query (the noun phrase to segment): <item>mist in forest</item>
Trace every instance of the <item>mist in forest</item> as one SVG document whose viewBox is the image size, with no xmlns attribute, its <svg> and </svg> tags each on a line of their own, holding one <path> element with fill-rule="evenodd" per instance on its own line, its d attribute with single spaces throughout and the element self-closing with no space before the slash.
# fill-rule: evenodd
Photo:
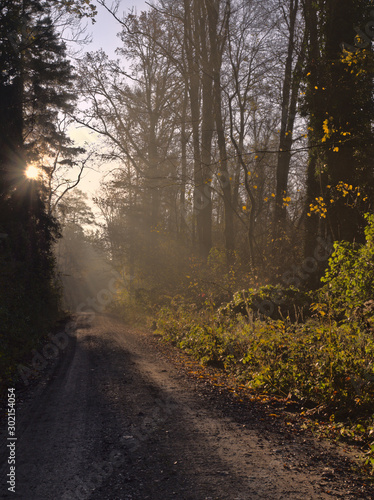
<svg viewBox="0 0 374 500">
<path fill-rule="evenodd" d="M 114 271 L 126 277 L 115 292 L 112 306 L 126 312 L 149 311 L 181 298 L 198 306 L 216 307 L 232 299 L 237 291 L 282 282 L 286 272 L 290 283 L 301 281 L 304 288 L 317 288 L 328 261 L 320 261 L 313 272 L 302 270 L 302 264 L 312 258 L 320 241 L 364 242 L 365 214 L 373 210 L 373 93 L 372 10 L 357 0 L 337 4 L 300 0 L 224 0 L 184 1 L 156 0 L 143 11 L 122 11 L 121 1 L 111 5 L 101 0 L 118 31 L 118 47 L 114 58 L 103 49 L 89 52 L 83 24 L 100 15 L 94 5 L 81 0 L 52 3 L 31 0 L 22 12 L 18 1 L 3 13 L 4 29 L 12 35 L 3 42 L 3 79 L 1 84 L 1 193 L 3 204 L 0 228 L 5 276 L 11 268 L 23 278 L 22 293 L 10 287 L 15 302 L 40 282 L 41 308 L 49 296 L 57 312 L 59 282 L 54 279 L 56 261 L 64 289 L 64 306 L 72 310 L 101 291 Z M 104 173 L 97 191 L 87 197 L 85 179 L 92 169 Z M 71 139 L 80 135 L 90 138 L 83 144 Z M 48 32 L 48 38 L 28 35 Z M 34 199 L 23 195 L 32 191 Z"/>
<path fill-rule="evenodd" d="M 111 267 L 97 251 L 88 243 L 83 239 L 72 239 L 72 235 L 67 231 L 64 235 L 56 250 L 57 258 L 57 269 L 60 277 L 62 288 L 63 297 L 62 305 L 64 309 L 73 312 L 78 312 L 92 310 L 99 312 L 105 310 L 96 299 L 101 290 L 104 290 L 113 276 L 111 273 Z"/>
<path fill-rule="evenodd" d="M 248 0 L 189 2 L 161 0 L 144 12 L 129 14 L 118 20 L 119 41 L 116 60 L 112 59 L 102 50 L 86 53 L 77 66 L 80 98 L 83 104 L 74 115 L 76 122 L 94 133 L 100 144 L 94 160 L 108 171 L 92 201 L 100 216 L 100 227 L 93 238 L 116 269 L 124 269 L 133 278 L 123 291 L 122 300 L 145 307 L 160 305 L 180 295 L 200 305 L 208 298 L 216 305 L 230 300 L 238 289 L 280 283 L 287 272 L 289 284 L 302 281 L 303 286 L 316 287 L 326 265 L 326 260 L 310 273 L 298 270 L 306 258 L 312 259 L 319 242 L 340 239 L 363 241 L 364 214 L 370 207 L 373 184 L 371 152 L 373 140 L 369 125 L 372 94 L 369 57 L 356 61 L 362 75 L 358 89 L 355 83 L 358 76 L 351 71 L 354 32 L 337 27 L 332 11 L 323 21 L 318 7 L 309 2 L 271 0 L 261 3 Z M 338 11 L 351 22 L 353 14 L 364 22 L 370 14 L 351 1 L 350 9 Z M 332 61 L 326 70 L 325 60 Z"/>
</svg>

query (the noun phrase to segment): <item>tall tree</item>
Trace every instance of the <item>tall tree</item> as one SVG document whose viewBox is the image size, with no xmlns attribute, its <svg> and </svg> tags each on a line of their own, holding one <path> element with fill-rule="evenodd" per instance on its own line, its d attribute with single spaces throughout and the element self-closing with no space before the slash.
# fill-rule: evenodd
<svg viewBox="0 0 374 500">
<path fill-rule="evenodd" d="M 183 5 L 184 47 L 187 63 L 184 74 L 186 88 L 188 89 L 192 130 L 193 153 L 194 211 L 194 223 L 196 220 L 196 230 L 200 256 L 206 260 L 212 247 L 212 202 L 211 181 L 212 175 L 211 170 L 212 152 L 213 120 L 212 81 L 210 53 L 207 47 L 208 41 L 205 5 L 197 1 L 190 2 L 184 0 Z"/>
<path fill-rule="evenodd" d="M 273 233 L 275 237 L 280 235 L 280 231 L 285 229 L 285 223 L 287 214 L 286 205 L 283 200 L 288 197 L 288 183 L 293 142 L 293 134 L 298 102 L 299 102 L 300 87 L 304 66 L 306 45 L 306 30 L 302 29 L 302 34 L 299 26 L 300 22 L 300 6 L 298 0 L 288 0 L 284 6 L 281 6 L 288 30 L 287 52 L 284 67 L 284 77 L 282 87 L 281 114 L 281 121 L 279 134 L 279 151 L 277 160 L 276 179 L 276 192 L 274 216 L 274 228 Z"/>
<path fill-rule="evenodd" d="M 233 250 L 235 249 L 233 220 L 233 207 L 232 200 L 231 179 L 228 169 L 228 162 L 226 142 L 226 132 L 224 120 L 222 97 L 222 84 L 221 77 L 223 60 L 223 56 L 226 46 L 231 9 L 231 4 L 229 0 L 224 3 L 221 10 L 222 1 L 218 0 L 206 0 L 206 9 L 209 22 L 209 34 L 213 87 L 213 105 L 218 147 L 220 158 L 219 165 L 220 183 L 223 196 L 225 225 L 224 223 L 225 244 L 228 262 L 231 262 Z"/>
<path fill-rule="evenodd" d="M 53 24 L 51 5 L 41 0 L 18 0 L 11 2 L 3 0 L 0 21 L 0 59 L 2 70 L 0 84 L 2 113 L 5 119 L 1 120 L 3 129 L 1 135 L 2 146 L 1 151 L 2 157 L 0 162 L 7 171 L 2 175 L 11 183 L 17 183 L 22 177 L 25 161 L 34 161 L 48 152 L 56 141 L 68 141 L 66 134 L 62 134 L 57 125 L 57 113 L 62 110 L 71 110 L 71 103 L 74 99 L 72 67 L 66 56 L 66 46 L 60 39 Z"/>
<path fill-rule="evenodd" d="M 21 332 L 27 326 L 30 336 L 39 334 L 44 323 L 57 312 L 57 294 L 54 285 L 54 267 L 53 244 L 58 234 L 57 222 L 46 212 L 44 186 L 37 180 L 25 179 L 26 164 L 46 154 L 57 138 L 61 139 L 56 121 L 59 111 L 70 109 L 73 96 L 72 90 L 73 74 L 72 67 L 66 56 L 66 48 L 52 22 L 51 4 L 43 0 L 0 0 L 0 63 L 2 70 L 0 77 L 0 232 L 6 235 L 6 244 L 0 247 L 0 271 L 2 275 L 1 301 L 3 305 L 1 321 L 5 330 Z M 22 311 L 19 316 L 11 314 L 22 300 Z M 14 325 L 7 323 L 7 315 L 18 318 Z"/>
</svg>

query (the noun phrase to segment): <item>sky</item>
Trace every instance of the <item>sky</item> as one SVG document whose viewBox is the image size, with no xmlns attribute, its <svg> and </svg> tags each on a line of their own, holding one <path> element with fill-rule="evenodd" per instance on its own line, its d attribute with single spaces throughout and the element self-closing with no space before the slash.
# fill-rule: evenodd
<svg viewBox="0 0 374 500">
<path fill-rule="evenodd" d="M 112 58 L 116 58 L 115 49 L 119 46 L 120 41 L 117 35 L 121 30 L 119 23 L 101 5 L 97 4 L 97 8 L 98 12 L 95 24 L 88 23 L 87 34 L 90 34 L 93 42 L 85 47 L 84 52 L 96 51 L 102 49 Z M 99 189 L 102 178 L 105 173 L 105 166 L 99 170 L 87 169 L 82 179 L 77 188 L 88 194 L 89 198 Z M 142 0 L 121 0 L 120 9 L 120 13 L 127 13 L 134 8 L 138 14 L 143 10 L 147 9 L 146 1 Z M 87 129 L 78 128 L 71 131 L 70 136 L 75 140 L 78 145 L 83 145 L 85 141 L 90 142 L 95 141 Z M 108 7 L 112 5 L 112 0 L 107 0 Z"/>
<path fill-rule="evenodd" d="M 93 41 L 88 47 L 88 50 L 97 50 L 101 48 L 111 56 L 114 57 L 115 53 L 114 52 L 118 45 L 119 41 L 117 34 L 121 29 L 118 22 L 109 14 L 105 8 L 98 4 L 97 5 L 98 13 L 95 24 L 88 27 L 88 31 L 92 33 Z M 125 14 L 135 8 L 138 14 L 143 10 L 148 8 L 144 0 L 121 0 L 120 8 L 120 12 Z M 106 0 L 108 6 L 112 6 L 112 0 Z"/>
</svg>

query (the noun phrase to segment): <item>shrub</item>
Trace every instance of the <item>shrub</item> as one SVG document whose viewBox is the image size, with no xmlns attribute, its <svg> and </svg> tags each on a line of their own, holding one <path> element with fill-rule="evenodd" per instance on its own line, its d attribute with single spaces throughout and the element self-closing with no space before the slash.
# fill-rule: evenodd
<svg viewBox="0 0 374 500">
<path fill-rule="evenodd" d="M 157 331 L 168 341 L 190 353 L 203 364 L 219 366 L 236 375 L 242 383 L 247 383 L 249 387 L 286 396 L 290 393 L 312 405 L 324 404 L 332 411 L 345 416 L 353 414 L 358 410 L 371 412 L 374 393 L 374 338 L 370 333 L 362 331 L 356 323 L 348 323 L 341 325 L 330 319 L 323 320 L 311 319 L 302 324 L 269 319 L 264 320 L 247 318 L 241 315 L 236 317 L 222 316 L 179 303 L 170 308 L 166 307 L 160 311 L 157 320 Z"/>
<path fill-rule="evenodd" d="M 234 294 L 233 300 L 224 306 L 220 308 L 220 313 L 234 317 L 239 314 L 246 316 L 253 314 L 260 317 L 269 317 L 273 319 L 289 319 L 293 322 L 303 320 L 310 315 L 310 306 L 313 301 L 310 293 L 302 291 L 292 286 L 286 288 L 279 285 L 274 286 L 267 285 L 255 290 L 253 289 L 243 290 Z"/>
<path fill-rule="evenodd" d="M 324 277 L 320 280 L 326 284 L 320 289 L 319 294 L 321 302 L 325 301 L 340 319 L 351 317 L 354 310 L 361 307 L 373 297 L 374 275 L 374 215 L 365 215 L 368 223 L 365 231 L 366 243 L 362 245 L 346 242 L 335 242 L 334 247 L 334 251 L 329 260 L 329 265 Z"/>
</svg>

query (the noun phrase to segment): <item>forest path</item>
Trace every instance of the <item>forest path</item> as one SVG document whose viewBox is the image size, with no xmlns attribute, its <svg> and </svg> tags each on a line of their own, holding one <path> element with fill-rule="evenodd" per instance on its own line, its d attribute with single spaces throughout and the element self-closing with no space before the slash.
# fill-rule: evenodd
<svg viewBox="0 0 374 500">
<path fill-rule="evenodd" d="M 81 323 L 61 358 L 42 385 L 26 390 L 17 415 L 17 446 L 16 493 L 8 493 L 4 484 L 8 466 L 1 460 L 1 498 L 15 498 L 25 500 L 169 500 L 216 500 L 296 499 L 369 498 L 367 490 L 361 494 L 358 486 L 345 482 L 344 474 L 328 469 L 331 464 L 331 453 L 308 438 L 289 436 L 281 430 L 270 432 L 260 413 L 250 404 L 225 402 L 228 397 L 217 388 L 206 390 L 204 384 L 188 375 L 162 348 L 158 348 L 152 335 L 126 326 L 112 318 L 99 315 L 92 324 Z"/>
</svg>

